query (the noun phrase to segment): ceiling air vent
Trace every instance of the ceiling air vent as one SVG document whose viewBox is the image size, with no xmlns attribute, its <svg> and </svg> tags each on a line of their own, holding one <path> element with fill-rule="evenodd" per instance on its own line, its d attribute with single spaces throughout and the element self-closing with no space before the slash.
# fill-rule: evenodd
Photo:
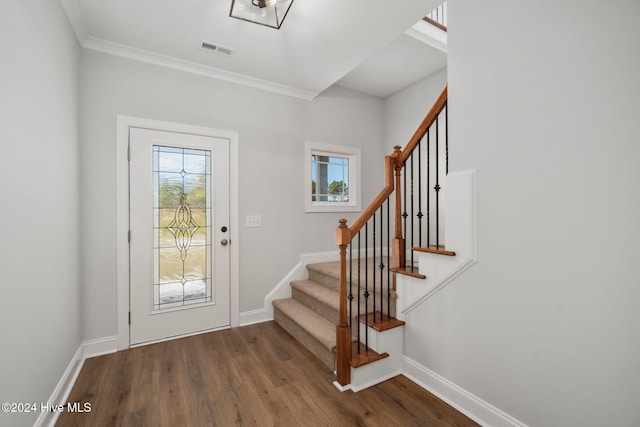
<svg viewBox="0 0 640 427">
<path fill-rule="evenodd" d="M 233 49 L 231 48 L 213 44 L 205 42 L 202 43 L 202 48 L 205 49 L 213 51 L 221 55 L 226 56 L 231 56 L 233 51 Z"/>
</svg>

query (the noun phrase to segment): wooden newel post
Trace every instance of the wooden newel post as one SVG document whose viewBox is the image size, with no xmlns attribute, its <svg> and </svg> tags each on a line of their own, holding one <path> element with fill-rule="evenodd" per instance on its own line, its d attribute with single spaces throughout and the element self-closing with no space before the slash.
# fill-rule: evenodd
<svg viewBox="0 0 640 427">
<path fill-rule="evenodd" d="M 350 367 L 349 363 L 350 351 L 350 329 L 348 321 L 347 292 L 347 268 L 346 253 L 347 247 L 351 240 L 350 231 L 346 224 L 347 219 L 339 219 L 339 226 L 336 231 L 336 242 L 339 246 L 340 266 L 340 314 L 339 323 L 336 328 L 336 370 L 337 382 L 342 386 L 350 385 Z"/>
<path fill-rule="evenodd" d="M 402 233 L 402 213 L 401 178 L 402 168 L 400 146 L 395 146 L 393 156 L 395 159 L 395 235 L 392 247 L 392 268 L 396 269 L 405 267 L 405 260 L 404 241 Z"/>
</svg>

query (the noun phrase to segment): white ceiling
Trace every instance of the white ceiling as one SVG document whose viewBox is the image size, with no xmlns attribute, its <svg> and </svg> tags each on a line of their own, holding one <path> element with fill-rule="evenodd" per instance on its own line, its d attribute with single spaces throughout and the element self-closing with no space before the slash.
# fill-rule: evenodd
<svg viewBox="0 0 640 427">
<path fill-rule="evenodd" d="M 446 54 L 407 35 L 403 34 L 369 58 L 336 83 L 341 86 L 376 96 L 381 98 L 385 98 L 413 83 L 446 67 Z"/>
<path fill-rule="evenodd" d="M 80 42 L 84 47 L 206 75 L 306 99 L 312 99 L 334 83 L 383 98 L 446 66 L 446 54 L 406 34 L 430 10 L 436 7 L 442 0 L 405 0 L 393 3 L 386 0 L 295 0 L 280 31 L 228 17 L 232 0 L 60 0 Z M 203 41 L 233 49 L 231 58 L 201 48 Z"/>
</svg>

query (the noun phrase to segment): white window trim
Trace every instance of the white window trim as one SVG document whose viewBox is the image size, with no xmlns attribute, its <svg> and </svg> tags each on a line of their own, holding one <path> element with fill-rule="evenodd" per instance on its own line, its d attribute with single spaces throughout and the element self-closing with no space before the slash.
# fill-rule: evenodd
<svg viewBox="0 0 640 427">
<path fill-rule="evenodd" d="M 361 170 L 360 166 L 361 158 L 361 149 L 357 147 L 341 146 L 305 141 L 305 154 L 304 158 L 305 164 L 305 212 L 361 212 Z M 311 159 L 313 154 L 320 154 L 329 156 L 349 158 L 349 202 L 313 202 L 311 193 L 312 183 L 312 166 Z"/>
</svg>

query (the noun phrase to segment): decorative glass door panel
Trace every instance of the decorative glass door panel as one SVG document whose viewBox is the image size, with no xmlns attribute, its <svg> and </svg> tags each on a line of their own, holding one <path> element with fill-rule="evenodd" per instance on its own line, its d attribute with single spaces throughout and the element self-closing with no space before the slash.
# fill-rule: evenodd
<svg viewBox="0 0 640 427">
<path fill-rule="evenodd" d="M 154 222 L 154 270 L 153 297 L 154 311 L 185 306 L 192 304 L 207 303 L 212 301 L 211 271 L 211 201 L 210 195 L 211 175 L 211 151 L 161 146 L 153 146 Z"/>
</svg>

